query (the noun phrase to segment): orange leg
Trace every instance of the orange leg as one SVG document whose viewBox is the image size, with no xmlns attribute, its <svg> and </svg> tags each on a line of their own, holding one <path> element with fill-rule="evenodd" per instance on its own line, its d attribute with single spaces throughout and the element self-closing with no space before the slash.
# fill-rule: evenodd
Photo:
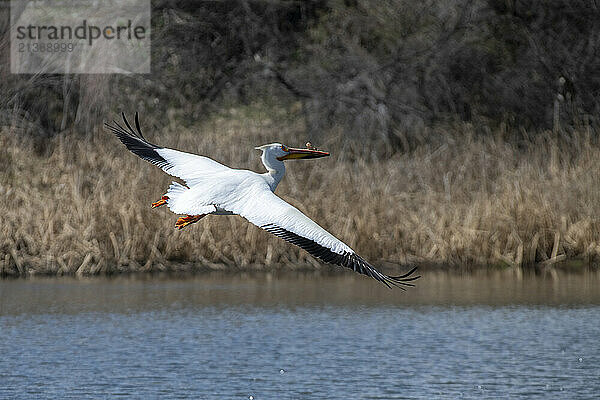
<svg viewBox="0 0 600 400">
<path fill-rule="evenodd" d="M 188 215 L 180 217 L 178 219 L 175 225 L 180 230 L 189 225 L 198 221 L 202 218 L 208 214 L 201 214 L 199 215 Z"/>
<path fill-rule="evenodd" d="M 167 200 L 170 198 L 168 196 L 164 195 L 161 199 L 157 201 L 152 203 L 151 206 L 153 208 L 159 207 L 164 205 L 167 204 Z"/>
</svg>

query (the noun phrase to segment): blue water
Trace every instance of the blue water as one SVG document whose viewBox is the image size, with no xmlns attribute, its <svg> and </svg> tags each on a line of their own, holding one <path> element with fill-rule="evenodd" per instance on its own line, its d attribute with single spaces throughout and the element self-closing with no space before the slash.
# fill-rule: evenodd
<svg viewBox="0 0 600 400">
<path fill-rule="evenodd" d="M 308 278 L 232 277 L 184 279 L 48 280 L 0 281 L 0 398 L 15 399 L 50 398 L 97 399 L 111 398 L 292 399 L 511 398 L 597 398 L 600 393 L 600 297 L 597 278 L 577 277 L 558 282 L 540 279 L 525 282 L 483 277 L 444 278 L 437 276 L 406 293 L 392 292 L 363 278 Z M 505 298 L 494 290 L 504 285 L 509 296 Z"/>
</svg>

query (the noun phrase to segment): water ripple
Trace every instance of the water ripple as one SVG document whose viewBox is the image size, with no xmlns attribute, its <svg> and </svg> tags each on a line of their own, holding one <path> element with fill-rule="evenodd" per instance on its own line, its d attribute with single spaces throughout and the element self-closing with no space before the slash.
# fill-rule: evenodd
<svg viewBox="0 0 600 400">
<path fill-rule="evenodd" d="M 13 399 L 46 398 L 88 399 L 111 398 L 295 399 L 299 398 L 358 399 L 452 398 L 591 398 L 600 392 L 600 348 L 596 342 L 600 334 L 600 307 L 595 301 L 545 305 L 507 302 L 451 305 L 383 301 L 349 297 L 347 302 L 288 299 L 281 287 L 258 300 L 245 303 L 232 299 L 248 294 L 234 282 L 230 285 L 232 301 L 224 301 L 223 294 L 212 302 L 204 296 L 215 291 L 206 281 L 195 286 L 167 281 L 149 281 L 138 286 L 114 280 L 99 292 L 86 290 L 86 297 L 81 297 L 81 283 L 60 284 L 58 295 L 38 282 L 0 282 L 0 355 L 0 398 Z M 174 284 L 191 299 L 187 303 L 171 292 Z M 132 294 L 144 299 L 140 304 L 133 301 Z M 27 298 L 38 308 L 26 308 Z M 227 285 L 219 281 L 219 290 L 227 290 Z M 176 296 L 177 304 L 171 303 L 168 296 Z M 112 303 L 119 296 L 127 300 Z"/>
</svg>

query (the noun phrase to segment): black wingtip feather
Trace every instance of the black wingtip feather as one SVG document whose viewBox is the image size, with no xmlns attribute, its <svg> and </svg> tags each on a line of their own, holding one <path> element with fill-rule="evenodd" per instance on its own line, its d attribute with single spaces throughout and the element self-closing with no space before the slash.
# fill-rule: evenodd
<svg viewBox="0 0 600 400">
<path fill-rule="evenodd" d="M 140 137 L 144 139 L 145 140 L 144 136 L 143 135 L 140 127 L 139 118 L 138 112 L 136 110 L 135 116 L 134 118 L 137 131 Z"/>
<path fill-rule="evenodd" d="M 121 114 L 124 122 L 132 136 L 137 136 L 136 132 L 133 130 L 126 117 L 123 111 Z"/>
<path fill-rule="evenodd" d="M 367 262 L 355 253 L 349 253 L 339 254 L 309 239 L 282 228 L 274 224 L 268 224 L 261 227 L 271 233 L 285 240 L 302 248 L 314 256 L 326 262 L 334 264 L 351 269 L 358 273 L 366 275 L 385 284 L 388 288 L 397 287 L 404 291 L 408 287 L 415 287 L 411 282 L 421 277 L 420 276 L 412 277 L 411 275 L 416 271 L 417 266 L 401 276 L 388 276 L 380 272 Z"/>
<path fill-rule="evenodd" d="M 136 111 L 135 122 L 137 132 L 132 128 L 124 113 L 121 113 L 126 128 L 114 120 L 112 125 L 105 122 L 104 125 L 116 135 L 119 139 L 128 149 L 141 158 L 156 165 L 161 168 L 169 167 L 170 163 L 155 150 L 163 148 L 147 141 L 142 135 L 140 127 L 138 114 Z"/>
<path fill-rule="evenodd" d="M 411 269 L 411 270 L 404 274 L 399 276 L 389 277 L 395 280 L 414 280 L 419 278 L 421 276 L 414 277 L 409 279 L 405 279 L 407 278 L 415 272 L 418 268 L 417 266 L 416 266 Z"/>
</svg>

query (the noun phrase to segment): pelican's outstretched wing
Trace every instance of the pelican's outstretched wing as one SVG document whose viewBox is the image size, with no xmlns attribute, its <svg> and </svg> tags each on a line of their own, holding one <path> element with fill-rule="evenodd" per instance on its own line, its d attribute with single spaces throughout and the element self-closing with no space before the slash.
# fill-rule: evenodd
<svg viewBox="0 0 600 400">
<path fill-rule="evenodd" d="M 314 256 L 326 262 L 342 266 L 371 277 L 389 286 L 392 285 L 405 289 L 401 286 L 414 286 L 411 282 L 421 277 L 411 275 L 415 272 L 416 266 L 404 275 L 392 277 L 380 272 L 354 252 L 351 248 L 328 232 L 297 209 L 289 204 L 266 188 L 225 207 L 229 210 L 240 215 L 259 227 L 292 243 L 302 248 Z"/>
<path fill-rule="evenodd" d="M 181 178 L 189 184 L 195 180 L 212 173 L 228 170 L 228 167 L 215 161 L 210 158 L 154 145 L 146 140 L 142 134 L 139 122 L 138 114 L 136 111 L 135 118 L 135 122 L 136 130 L 133 129 L 122 112 L 122 117 L 126 128 L 115 121 L 111 124 L 105 123 L 105 126 L 113 132 L 129 150 L 143 159 L 157 166 L 170 175 Z"/>
</svg>

